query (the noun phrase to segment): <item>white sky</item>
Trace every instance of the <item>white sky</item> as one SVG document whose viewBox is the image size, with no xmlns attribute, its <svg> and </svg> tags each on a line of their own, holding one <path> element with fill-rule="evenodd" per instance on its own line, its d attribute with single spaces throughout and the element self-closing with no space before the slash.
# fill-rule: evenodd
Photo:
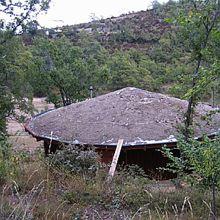
<svg viewBox="0 0 220 220">
<path fill-rule="evenodd" d="M 121 14 L 130 12 L 135 11 L 145 10 L 150 7 L 153 0 L 52 0 L 50 8 L 46 14 L 41 14 L 38 18 L 39 23 L 43 26 L 48 27 L 53 27 L 65 25 L 69 25 L 86 22 L 91 21 L 91 17 L 95 16 L 99 18 L 105 18 L 113 16 L 117 16 Z M 159 0 L 160 3 L 166 2 L 168 0 Z"/>
</svg>

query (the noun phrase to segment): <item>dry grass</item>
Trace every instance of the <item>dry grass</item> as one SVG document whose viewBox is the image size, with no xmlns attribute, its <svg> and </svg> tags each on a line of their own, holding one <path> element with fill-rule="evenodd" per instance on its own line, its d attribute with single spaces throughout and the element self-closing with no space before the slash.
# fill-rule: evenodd
<svg viewBox="0 0 220 220">
<path fill-rule="evenodd" d="M 157 219 L 206 219 L 209 217 L 210 205 L 208 193 L 190 189 L 177 189 L 173 192 L 155 191 L 155 188 L 152 189 L 152 185 L 157 183 L 148 180 L 142 177 L 136 177 L 124 171 L 118 173 L 111 184 L 106 184 L 106 170 L 101 169 L 92 177 L 86 178 L 83 174 L 72 175 L 64 170 L 56 168 L 51 165 L 38 155 L 34 161 L 30 156 L 19 160 L 18 165 L 18 176 L 1 187 L 0 210 L 0 219 L 46 219 L 50 220 L 55 219 L 61 220 L 66 219 Z M 218 196 L 218 209 L 220 200 Z"/>
<path fill-rule="evenodd" d="M 17 176 L 16 181 L 11 181 L 4 185 L 1 190 L 2 191 L 1 206 L 2 208 L 0 212 L 6 214 L 8 219 L 70 219 L 70 215 L 68 214 L 67 209 L 71 209 L 73 205 L 67 206 L 60 193 L 63 187 L 63 177 L 49 167 L 39 160 L 40 161 L 30 161 L 22 164 L 19 171 L 19 175 Z M 6 210 L 2 209 L 6 207 Z"/>
</svg>

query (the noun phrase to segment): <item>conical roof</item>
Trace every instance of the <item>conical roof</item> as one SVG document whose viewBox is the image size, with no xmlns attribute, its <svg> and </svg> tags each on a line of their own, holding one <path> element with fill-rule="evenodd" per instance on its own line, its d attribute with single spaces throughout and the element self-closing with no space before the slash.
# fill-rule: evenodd
<svg viewBox="0 0 220 220">
<path fill-rule="evenodd" d="M 119 138 L 124 138 L 124 146 L 146 145 L 149 144 L 175 142 L 178 131 L 178 127 L 182 121 L 187 107 L 187 101 L 167 96 L 162 94 L 150 92 L 135 88 L 128 87 L 120 90 L 103 95 L 81 102 L 72 104 L 68 106 L 59 108 L 42 114 L 35 117 L 26 124 L 26 129 L 37 138 L 46 138 L 60 141 L 66 143 L 100 145 L 106 146 L 111 145 L 116 145 Z M 203 120 L 207 114 L 214 110 L 211 106 L 203 104 L 198 104 L 195 113 L 195 135 L 200 136 L 203 134 L 211 134 L 219 131 L 220 125 L 220 114 L 215 114 L 209 122 Z"/>
</svg>

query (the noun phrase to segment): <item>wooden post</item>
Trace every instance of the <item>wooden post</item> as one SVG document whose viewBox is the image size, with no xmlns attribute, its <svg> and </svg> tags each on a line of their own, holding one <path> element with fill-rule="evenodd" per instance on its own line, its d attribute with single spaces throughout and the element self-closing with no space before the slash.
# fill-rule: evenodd
<svg viewBox="0 0 220 220">
<path fill-rule="evenodd" d="M 108 181 L 111 180 L 114 175 L 118 161 L 122 147 L 123 143 L 123 139 L 119 139 L 117 145 L 113 158 L 109 172 L 108 179 Z"/>
<path fill-rule="evenodd" d="M 90 88 L 90 98 L 93 98 L 93 86 L 90 86 L 89 90 Z"/>
<path fill-rule="evenodd" d="M 215 105 L 215 91 L 213 86 L 212 88 L 211 96 L 212 102 L 212 106 L 214 109 Z"/>
</svg>

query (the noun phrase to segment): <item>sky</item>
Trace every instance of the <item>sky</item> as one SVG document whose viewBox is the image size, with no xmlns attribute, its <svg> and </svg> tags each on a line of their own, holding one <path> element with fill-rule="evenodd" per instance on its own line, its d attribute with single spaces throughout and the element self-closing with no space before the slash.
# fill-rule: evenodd
<svg viewBox="0 0 220 220">
<path fill-rule="evenodd" d="M 153 0 L 52 0 L 51 3 L 50 8 L 47 13 L 48 14 L 43 14 L 39 15 L 38 20 L 41 26 L 48 27 L 53 27 L 65 25 L 70 25 L 87 22 L 91 21 L 93 17 L 101 18 L 105 18 L 113 16 L 118 16 L 124 13 L 140 11 L 141 10 L 145 10 L 151 7 Z M 159 0 L 160 3 L 166 2 L 168 0 Z"/>
</svg>

